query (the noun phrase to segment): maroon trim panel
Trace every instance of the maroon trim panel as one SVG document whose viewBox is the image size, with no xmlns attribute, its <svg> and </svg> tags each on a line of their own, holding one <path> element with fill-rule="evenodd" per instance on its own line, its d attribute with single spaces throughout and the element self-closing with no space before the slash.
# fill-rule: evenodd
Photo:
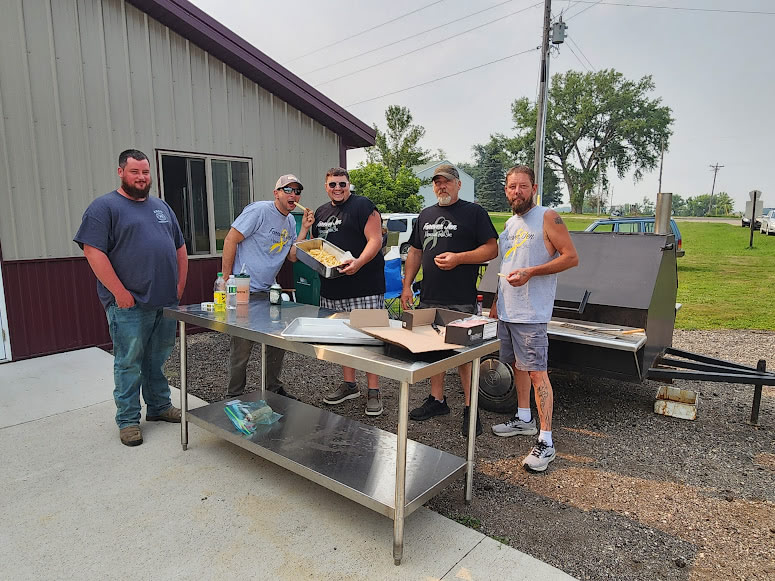
<svg viewBox="0 0 775 581">
<path fill-rule="evenodd" d="M 84 257 L 37 260 L 5 261 L 2 264 L 12 359 L 17 360 L 94 346 L 105 347 L 111 344 L 104 310 L 96 295 L 96 279 Z M 213 282 L 221 265 L 221 258 L 213 258 L 190 260 L 187 284 L 181 303 L 192 304 L 212 299 Z"/>
<path fill-rule="evenodd" d="M 375 130 L 338 105 L 201 10 L 185 0 L 126 0 L 131 4 L 222 61 L 266 89 L 346 139 L 350 147 L 363 147 L 375 145 Z"/>
</svg>

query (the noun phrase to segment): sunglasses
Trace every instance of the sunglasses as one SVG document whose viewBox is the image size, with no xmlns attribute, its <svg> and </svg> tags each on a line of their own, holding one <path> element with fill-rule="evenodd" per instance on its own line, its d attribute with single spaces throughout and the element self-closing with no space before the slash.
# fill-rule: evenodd
<svg viewBox="0 0 775 581">
<path fill-rule="evenodd" d="M 342 182 L 338 182 L 339 188 L 343 188 L 347 187 L 348 183 L 349 182 L 343 181 Z M 337 186 L 337 182 L 331 182 L 327 183 L 328 187 L 333 189 Z"/>
<path fill-rule="evenodd" d="M 285 186 L 285 187 L 280 188 L 284 193 L 289 194 L 301 195 L 302 190 L 298 188 L 294 188 L 289 186 Z"/>
</svg>

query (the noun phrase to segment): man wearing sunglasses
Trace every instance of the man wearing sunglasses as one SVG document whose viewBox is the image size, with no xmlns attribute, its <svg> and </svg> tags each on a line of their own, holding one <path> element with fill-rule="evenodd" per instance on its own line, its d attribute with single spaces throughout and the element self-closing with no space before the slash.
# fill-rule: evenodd
<svg viewBox="0 0 775 581">
<path fill-rule="evenodd" d="M 348 312 L 355 308 L 384 308 L 385 281 L 384 276 L 384 260 L 381 252 L 382 244 L 381 216 L 372 202 L 368 198 L 350 193 L 349 173 L 344 168 L 332 168 L 326 173 L 325 188 L 331 202 L 321 205 L 315 212 L 313 236 L 323 238 L 345 251 L 349 251 L 356 258 L 344 262 L 339 270 L 347 276 L 330 279 L 321 278 L 321 293 L 320 306 L 337 311 Z M 344 380 L 338 388 L 324 396 L 324 402 L 330 405 L 337 405 L 347 400 L 360 397 L 360 391 L 356 383 L 355 369 L 343 367 Z M 367 392 L 366 415 L 377 416 L 383 412 L 377 375 L 367 372 Z"/>
<path fill-rule="evenodd" d="M 273 194 L 274 200 L 254 202 L 246 206 L 233 223 L 224 241 L 222 260 L 222 271 L 227 278 L 229 274 L 239 274 L 244 264 L 246 272 L 250 275 L 250 296 L 268 297 L 269 288 L 275 281 L 276 277 L 286 258 L 296 262 L 296 222 L 291 213 L 300 197 L 303 187 L 299 179 L 293 174 L 285 174 L 277 180 Z M 230 378 L 226 395 L 230 397 L 242 394 L 246 385 L 246 369 L 255 342 L 232 335 L 230 345 Z M 279 378 L 285 351 L 281 349 L 267 345 L 266 351 L 267 361 L 267 390 L 295 399 L 286 392 Z M 304 214 L 298 238 L 305 239 L 314 219 L 313 213 L 307 208 Z"/>
</svg>

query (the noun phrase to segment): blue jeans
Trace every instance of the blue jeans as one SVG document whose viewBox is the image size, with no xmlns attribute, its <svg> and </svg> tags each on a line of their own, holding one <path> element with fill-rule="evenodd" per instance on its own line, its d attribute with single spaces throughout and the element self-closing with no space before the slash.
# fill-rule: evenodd
<svg viewBox="0 0 775 581">
<path fill-rule="evenodd" d="M 147 406 L 146 416 L 160 415 L 172 406 L 169 385 L 163 371 L 163 366 L 175 345 L 175 320 L 163 317 L 163 308 L 143 308 L 137 305 L 126 309 L 121 309 L 111 303 L 106 312 L 110 334 L 113 341 L 114 361 L 114 398 L 117 409 L 116 422 L 120 429 L 128 426 L 139 425 L 141 416 L 140 391 Z"/>
</svg>

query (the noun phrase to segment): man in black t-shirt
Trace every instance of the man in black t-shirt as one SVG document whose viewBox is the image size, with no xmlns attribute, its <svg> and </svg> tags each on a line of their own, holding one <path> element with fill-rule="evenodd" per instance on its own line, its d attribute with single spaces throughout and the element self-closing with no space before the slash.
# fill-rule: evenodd
<svg viewBox="0 0 775 581">
<path fill-rule="evenodd" d="M 474 314 L 476 310 L 476 283 L 479 265 L 497 257 L 497 233 L 486 211 L 479 205 L 458 199 L 461 183 L 457 169 L 453 165 L 444 164 L 437 167 L 432 179 L 434 192 L 438 199 L 438 204 L 425 208 L 416 220 L 409 243 L 410 247 L 406 260 L 404 284 L 401 301 L 404 308 L 410 308 L 412 297 L 411 285 L 422 264 L 423 277 L 420 295 L 420 308 L 440 307 Z M 422 421 L 438 415 L 450 414 L 443 390 L 444 373 L 431 377 L 431 393 L 421 406 L 412 410 L 409 415 L 412 420 Z M 458 367 L 465 398 L 462 434 L 468 434 L 471 376 L 471 363 Z M 483 431 L 478 416 L 475 423 L 477 436 Z"/>
<path fill-rule="evenodd" d="M 381 252 L 382 244 L 381 216 L 370 199 L 350 193 L 349 173 L 344 168 L 331 168 L 326 175 L 325 185 L 330 201 L 316 209 L 313 236 L 323 238 L 343 250 L 350 252 L 355 258 L 344 262 L 340 269 L 346 276 L 331 279 L 321 278 L 320 306 L 342 312 L 348 312 L 355 308 L 384 308 L 385 279 L 384 274 L 384 259 Z M 333 392 L 326 394 L 323 401 L 332 406 L 360 396 L 353 367 L 343 367 L 344 380 Z M 383 411 L 377 375 L 367 372 L 367 400 L 365 414 L 378 417 Z"/>
</svg>

